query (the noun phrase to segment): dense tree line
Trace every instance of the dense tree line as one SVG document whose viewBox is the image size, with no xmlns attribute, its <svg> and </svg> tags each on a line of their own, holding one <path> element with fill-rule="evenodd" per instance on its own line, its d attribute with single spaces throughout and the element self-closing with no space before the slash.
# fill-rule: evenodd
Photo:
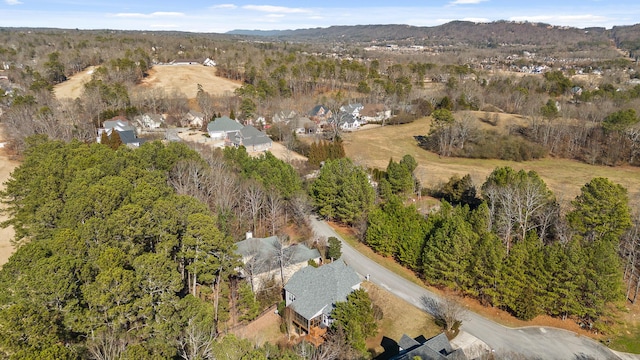
<svg viewBox="0 0 640 360">
<path fill-rule="evenodd" d="M 167 172 L 181 159 L 197 159 L 198 155 L 182 145 L 157 146 L 150 144 L 135 151 L 122 147 L 115 150 L 100 144 L 86 145 L 78 142 L 64 143 L 38 137 L 31 139 L 22 165 L 15 170 L 2 195 L 11 217 L 4 225 L 12 225 L 16 233 L 15 240 L 18 250 L 0 272 L 2 310 L 0 310 L 1 346 L 4 356 L 15 358 L 70 358 L 87 357 L 168 358 L 185 355 L 207 345 L 224 328 L 229 315 L 228 278 L 238 264 L 233 251 L 233 240 L 218 229 L 215 218 L 204 204 L 189 196 L 178 195 L 167 184 Z M 196 343 L 190 342 L 197 332 Z"/>
<path fill-rule="evenodd" d="M 370 212 L 364 241 L 375 251 L 394 258 L 423 277 L 427 283 L 450 288 L 478 299 L 488 305 L 504 308 L 520 318 L 527 320 L 542 314 L 574 319 L 585 326 L 606 329 L 609 303 L 623 299 L 621 262 L 617 252 L 620 245 L 625 243 L 623 236 L 632 226 L 626 189 L 603 178 L 596 178 L 584 186 L 564 218 L 560 215 L 552 193 L 536 173 L 497 168 L 487 179 L 482 188 L 483 201 L 479 203 L 471 193 L 476 194 L 462 179 L 457 179 L 444 191 L 459 202 L 457 207 L 443 201 L 440 210 L 425 217 L 420 214 L 414 206 L 405 206 L 398 196 L 389 197 Z M 468 202 L 461 199 L 474 199 Z"/>
<path fill-rule="evenodd" d="M 364 220 L 366 215 L 373 205 L 375 198 L 375 192 L 364 169 L 356 165 L 348 158 L 327 161 L 321 169 L 317 178 L 310 184 L 309 191 L 319 214 L 329 220 L 336 220 L 345 224 L 352 225 Z"/>
<path fill-rule="evenodd" d="M 236 228 L 228 223 L 250 224 L 267 216 L 279 217 L 273 223 L 284 224 L 283 212 L 306 219 L 306 207 L 295 200 L 302 185 L 293 168 L 268 153 L 256 158 L 249 157 L 243 148 L 199 154 L 182 144 L 150 142 L 135 150 L 122 146 L 115 148 L 102 144 L 52 141 L 40 136 L 28 138 L 24 161 L 15 171 L 1 195 L 11 217 L 2 225 L 14 227 L 17 250 L 0 272 L 0 354 L 11 359 L 44 358 L 67 359 L 90 358 L 112 358 L 135 359 L 160 358 L 208 359 L 223 355 L 227 358 L 296 359 L 311 349 L 282 349 L 269 344 L 259 346 L 227 335 L 220 339 L 232 320 L 241 322 L 253 319 L 264 305 L 248 284 L 233 280 L 239 263 L 233 249 Z M 349 352 L 352 345 L 344 341 L 350 332 L 342 328 L 327 337 L 326 345 L 312 351 L 319 360 L 336 352 Z M 271 227 L 272 234 L 279 234 L 279 229 Z"/>
<path fill-rule="evenodd" d="M 319 167 L 322 163 L 328 160 L 333 160 L 345 157 L 345 152 L 343 142 L 339 139 L 335 141 L 326 141 L 314 142 L 310 145 L 308 155 L 308 160 L 309 164 L 315 167 Z"/>
</svg>

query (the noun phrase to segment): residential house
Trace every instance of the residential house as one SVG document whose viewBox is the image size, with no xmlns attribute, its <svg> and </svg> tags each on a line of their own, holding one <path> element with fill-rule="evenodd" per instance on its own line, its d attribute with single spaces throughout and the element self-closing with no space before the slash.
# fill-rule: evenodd
<svg viewBox="0 0 640 360">
<path fill-rule="evenodd" d="M 103 133 L 110 137 L 114 131 L 118 133 L 123 144 L 124 144 L 130 147 L 138 147 L 145 141 L 137 137 L 135 128 L 124 116 L 119 116 L 103 122 L 103 127 L 97 129 L 97 142 L 101 143 Z"/>
<path fill-rule="evenodd" d="M 119 132 L 126 131 L 135 131 L 135 127 L 123 116 L 118 116 L 103 122 L 103 126 L 97 129 L 97 142 L 100 144 L 103 133 L 106 133 L 107 136 L 111 136 L 111 135 L 114 130 Z"/>
<path fill-rule="evenodd" d="M 363 123 L 374 122 L 379 122 L 391 118 L 391 111 L 386 109 L 383 104 L 366 104 L 360 112 L 360 119 Z"/>
<path fill-rule="evenodd" d="M 158 114 L 152 114 L 146 113 L 146 114 L 135 116 L 134 120 L 137 126 L 141 129 L 157 129 L 161 127 L 164 123 L 164 119 L 162 115 Z"/>
<path fill-rule="evenodd" d="M 344 112 L 340 112 L 335 116 L 331 118 L 330 122 L 332 126 L 336 126 L 343 130 L 354 130 L 359 128 L 361 124 L 360 120 L 352 115 L 351 113 Z"/>
<path fill-rule="evenodd" d="M 128 130 L 124 131 L 118 131 L 118 133 L 123 144 L 124 144 L 129 147 L 137 148 L 138 147 L 144 143 L 144 139 L 138 138 L 134 130 Z"/>
<path fill-rule="evenodd" d="M 396 356 L 392 356 L 389 360 L 411 360 L 417 358 L 424 360 L 468 360 L 462 349 L 453 350 L 445 333 L 441 333 L 427 340 L 421 336 L 415 339 L 404 334 L 398 343 L 400 352 Z"/>
<path fill-rule="evenodd" d="M 345 112 L 350 114 L 355 118 L 360 118 L 360 114 L 361 110 L 365 107 L 360 103 L 354 103 L 356 104 L 351 104 L 340 107 L 340 112 Z"/>
<path fill-rule="evenodd" d="M 315 122 L 311 121 L 308 117 L 298 116 L 288 122 L 291 129 L 292 129 L 298 134 L 314 134 L 317 130 L 317 126 Z"/>
<path fill-rule="evenodd" d="M 320 125 L 326 124 L 329 119 L 330 119 L 332 115 L 332 111 L 327 107 L 323 105 L 316 105 L 309 113 L 309 118 L 313 121 Z"/>
<path fill-rule="evenodd" d="M 321 259 L 320 252 L 316 249 L 311 249 L 303 244 L 282 245 L 277 236 L 265 238 L 250 238 L 236 243 L 236 253 L 241 256 L 244 267 L 240 272 L 250 283 L 254 292 L 262 289 L 264 285 L 270 281 L 282 283 L 283 278 L 285 283 L 299 270 L 307 266 L 310 259 L 320 264 Z"/>
<path fill-rule="evenodd" d="M 273 115 L 272 122 L 273 124 L 280 123 L 289 123 L 289 122 L 297 117 L 297 113 L 295 111 L 291 110 L 282 110 L 277 112 Z"/>
<path fill-rule="evenodd" d="M 196 111 L 190 110 L 184 117 L 182 121 L 182 126 L 200 129 L 203 126 L 205 118 L 204 120 L 205 115 L 202 113 Z"/>
<path fill-rule="evenodd" d="M 213 67 L 217 65 L 215 61 L 209 58 L 206 58 L 203 63 L 203 65 L 211 67 Z"/>
<path fill-rule="evenodd" d="M 171 65 L 201 65 L 203 62 L 201 60 L 195 59 L 177 59 L 170 62 Z"/>
<path fill-rule="evenodd" d="M 330 315 L 336 302 L 346 301 L 348 294 L 360 288 L 361 280 L 357 273 L 342 260 L 339 259 L 331 263 L 316 268 L 312 267 L 305 267 L 295 273 L 285 285 L 285 303 L 291 314 L 292 322 L 300 333 L 310 333 L 315 328 L 325 328 L 331 325 L 332 321 Z"/>
<path fill-rule="evenodd" d="M 208 132 L 211 139 L 216 139 L 220 140 L 229 138 L 229 134 L 234 134 L 242 129 L 243 125 L 232 119 L 226 116 L 219 117 L 221 118 L 216 118 L 207 125 Z"/>
<path fill-rule="evenodd" d="M 230 145 L 239 146 L 244 146 L 249 151 L 265 151 L 271 148 L 273 143 L 266 133 L 260 131 L 251 125 L 247 125 L 241 129 L 232 133 L 229 133 L 228 138 Z"/>
</svg>

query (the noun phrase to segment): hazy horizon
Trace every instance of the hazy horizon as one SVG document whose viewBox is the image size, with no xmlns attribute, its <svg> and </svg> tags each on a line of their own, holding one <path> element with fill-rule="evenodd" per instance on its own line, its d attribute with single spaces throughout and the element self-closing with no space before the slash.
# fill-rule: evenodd
<svg viewBox="0 0 640 360">
<path fill-rule="evenodd" d="M 423 1 L 398 0 L 391 5 L 384 1 L 376 0 L 366 1 L 362 0 L 352 1 L 347 4 L 343 1 L 329 0 L 309 5 L 289 0 L 272 0 L 268 2 L 238 1 L 231 3 L 219 3 L 201 0 L 179 3 L 163 0 L 153 2 L 129 1 L 118 0 L 81 2 L 74 0 L 41 1 L 37 0 L 1 0 L 0 10 L 3 15 L 2 27 L 13 27 L 75 29 L 92 30 L 96 29 L 158 31 L 162 30 L 207 33 L 224 33 L 234 30 L 289 30 L 348 25 L 379 25 L 398 24 L 431 27 L 457 20 L 474 22 L 513 21 L 541 22 L 559 26 L 567 26 L 579 28 L 598 27 L 610 28 L 614 26 L 640 24 L 640 2 L 624 0 L 609 1 L 589 0 L 570 0 L 562 2 L 544 0 L 523 4 L 510 1 L 474 0 L 429 1 L 427 6 Z"/>
</svg>

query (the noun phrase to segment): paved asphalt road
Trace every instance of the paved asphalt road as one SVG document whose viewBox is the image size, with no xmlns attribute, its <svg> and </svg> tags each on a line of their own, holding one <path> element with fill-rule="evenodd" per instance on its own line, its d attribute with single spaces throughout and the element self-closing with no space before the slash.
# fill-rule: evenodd
<svg viewBox="0 0 640 360">
<path fill-rule="evenodd" d="M 620 359 L 620 357 L 606 347 L 588 338 L 572 332 L 555 328 L 543 327 L 509 328 L 501 325 L 472 312 L 467 312 L 461 329 L 482 340 L 498 354 L 505 358 L 514 358 L 510 355 L 523 354 L 526 358 L 545 359 Z M 424 309 L 421 299 L 425 297 L 437 299 L 437 295 L 395 274 L 363 255 L 343 241 L 342 258 L 362 276 L 369 274 L 371 282 L 385 289 L 419 308 Z M 333 236 L 343 240 L 328 224 L 311 216 L 311 225 L 317 236 L 328 237 Z M 639 355 L 623 354 L 625 359 L 640 359 Z"/>
</svg>

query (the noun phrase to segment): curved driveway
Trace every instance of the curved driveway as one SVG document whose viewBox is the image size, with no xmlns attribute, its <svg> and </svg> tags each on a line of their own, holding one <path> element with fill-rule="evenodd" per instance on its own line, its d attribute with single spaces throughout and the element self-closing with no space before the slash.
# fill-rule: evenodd
<svg viewBox="0 0 640 360">
<path fill-rule="evenodd" d="M 622 358 L 606 347 L 588 338 L 572 332 L 556 328 L 542 327 L 508 328 L 472 312 L 467 312 L 462 326 L 463 330 L 483 341 L 497 353 L 509 358 L 509 355 L 522 354 L 528 358 L 545 359 L 618 359 Z M 349 245 L 326 223 L 311 216 L 310 220 L 313 230 L 318 236 L 327 237 L 334 236 L 342 241 L 342 259 L 362 275 L 370 274 L 370 281 L 419 308 L 424 309 L 421 299 L 425 297 L 437 299 L 437 295 L 399 276 L 363 255 Z M 639 355 L 623 354 L 624 359 L 640 359 Z"/>
</svg>

